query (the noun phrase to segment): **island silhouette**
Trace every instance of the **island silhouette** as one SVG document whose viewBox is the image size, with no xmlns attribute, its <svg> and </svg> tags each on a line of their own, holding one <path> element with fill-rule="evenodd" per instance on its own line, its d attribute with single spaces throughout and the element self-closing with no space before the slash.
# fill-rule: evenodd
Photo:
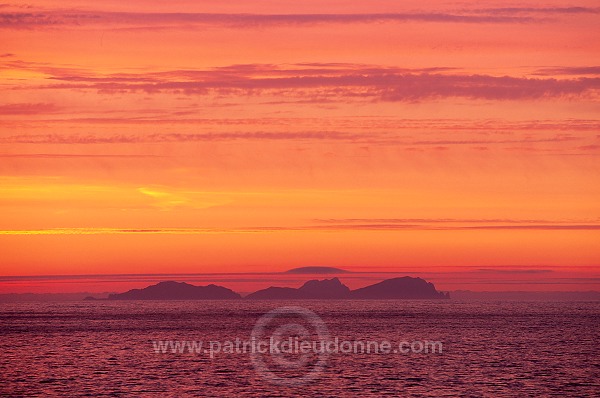
<svg viewBox="0 0 600 398">
<path fill-rule="evenodd" d="M 196 286 L 183 282 L 166 281 L 141 289 L 133 289 L 124 293 L 116 294 L 110 294 L 107 300 L 191 300 L 214 299 L 238 299 L 242 297 L 239 294 L 227 288 L 211 284 L 207 286 Z"/>
<path fill-rule="evenodd" d="M 354 290 L 351 290 L 336 277 L 330 279 L 306 281 L 300 288 L 282 287 L 271 287 L 257 291 L 246 296 L 245 299 L 256 300 L 311 299 L 449 299 L 449 293 L 438 292 L 433 284 L 422 279 L 407 276 L 389 279 L 378 283 Z M 227 288 L 211 284 L 207 286 L 196 286 L 183 282 L 165 281 L 142 289 L 133 289 L 123 293 L 110 294 L 107 300 L 203 300 L 242 299 L 241 295 Z"/>
<path fill-rule="evenodd" d="M 348 298 L 350 291 L 348 287 L 341 283 L 336 276 L 335 278 L 322 280 L 312 280 L 308 281 L 298 289 L 286 287 L 271 287 L 257 291 L 246 296 L 247 299 L 339 299 Z"/>
<path fill-rule="evenodd" d="M 405 276 L 386 280 L 375 284 L 354 290 L 350 292 L 350 297 L 354 299 L 449 299 L 449 293 L 438 292 L 433 284 L 422 279 Z"/>
</svg>

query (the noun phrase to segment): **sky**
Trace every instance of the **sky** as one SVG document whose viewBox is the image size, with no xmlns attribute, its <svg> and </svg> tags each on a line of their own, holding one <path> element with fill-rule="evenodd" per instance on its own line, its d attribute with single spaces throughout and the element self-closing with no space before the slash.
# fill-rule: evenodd
<svg viewBox="0 0 600 398">
<path fill-rule="evenodd" d="M 332 266 L 373 275 L 422 275 L 444 289 L 499 290 L 600 290 L 600 8 L 596 1 L 453 2 L 435 1 L 290 1 L 263 0 L 139 2 L 74 0 L 0 3 L 0 292 L 106 290 L 143 286 L 152 278 L 102 277 L 89 281 L 76 275 L 227 274 L 241 291 L 273 283 L 281 271 L 300 266 Z M 250 281 L 238 278 L 239 273 L 256 275 Z"/>
</svg>

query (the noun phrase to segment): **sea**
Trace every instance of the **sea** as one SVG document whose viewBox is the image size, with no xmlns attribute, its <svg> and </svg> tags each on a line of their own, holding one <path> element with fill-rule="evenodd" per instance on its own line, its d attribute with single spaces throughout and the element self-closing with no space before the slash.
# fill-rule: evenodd
<svg viewBox="0 0 600 398">
<path fill-rule="evenodd" d="M 330 300 L 262 301 L 237 300 L 225 301 L 98 301 L 0 303 L 0 395 L 12 397 L 28 396 L 161 397 L 193 396 L 202 397 L 380 397 L 600 397 L 600 302 L 545 302 L 426 300 L 386 300 L 378 301 Z"/>
</svg>

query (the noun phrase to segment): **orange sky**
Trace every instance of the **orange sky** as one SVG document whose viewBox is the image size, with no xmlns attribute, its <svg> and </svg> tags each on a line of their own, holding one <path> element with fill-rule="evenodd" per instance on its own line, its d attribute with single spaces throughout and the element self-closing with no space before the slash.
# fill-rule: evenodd
<svg viewBox="0 0 600 398">
<path fill-rule="evenodd" d="M 600 287 L 600 41 L 600 10 L 596 1 L 562 2 L 519 2 L 519 7 L 491 1 L 467 3 L 444 2 L 350 1 L 190 1 L 80 1 L 3 2 L 0 10 L 0 276 L 107 274 L 271 273 L 305 265 L 326 265 L 367 272 L 394 272 L 426 276 L 442 288 L 482 290 L 588 290 Z M 90 286 L 75 283 L 68 286 L 45 284 L 34 289 L 77 291 Z M 26 291 L 32 285 L 17 285 L 0 277 L 0 291 Z M 233 280 L 241 290 L 251 286 Z"/>
</svg>

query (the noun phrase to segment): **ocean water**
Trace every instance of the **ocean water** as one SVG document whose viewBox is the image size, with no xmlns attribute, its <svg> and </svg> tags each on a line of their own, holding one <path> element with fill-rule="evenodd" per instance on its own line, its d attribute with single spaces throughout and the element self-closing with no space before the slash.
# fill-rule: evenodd
<svg viewBox="0 0 600 398">
<path fill-rule="evenodd" d="M 0 303 L 0 396 L 248 396 L 252 397 L 309 396 L 448 396 L 522 397 L 527 396 L 587 397 L 600 396 L 600 302 L 463 302 L 452 300 L 424 301 L 239 301 L 161 301 L 41 303 Z M 249 341 L 319 341 L 325 332 L 329 341 L 347 342 L 345 350 L 315 351 L 299 353 L 225 351 L 226 342 Z M 349 343 L 368 342 L 381 344 L 378 352 L 361 352 L 359 344 L 349 352 Z M 203 349 L 180 350 L 181 346 L 167 345 L 185 341 L 203 342 Z M 428 342 L 442 342 L 442 352 L 416 352 Z M 401 341 L 415 346 L 408 354 L 399 351 Z M 383 352 L 384 342 L 390 342 L 390 351 Z M 207 351 L 207 342 L 213 342 L 213 351 Z"/>
</svg>

